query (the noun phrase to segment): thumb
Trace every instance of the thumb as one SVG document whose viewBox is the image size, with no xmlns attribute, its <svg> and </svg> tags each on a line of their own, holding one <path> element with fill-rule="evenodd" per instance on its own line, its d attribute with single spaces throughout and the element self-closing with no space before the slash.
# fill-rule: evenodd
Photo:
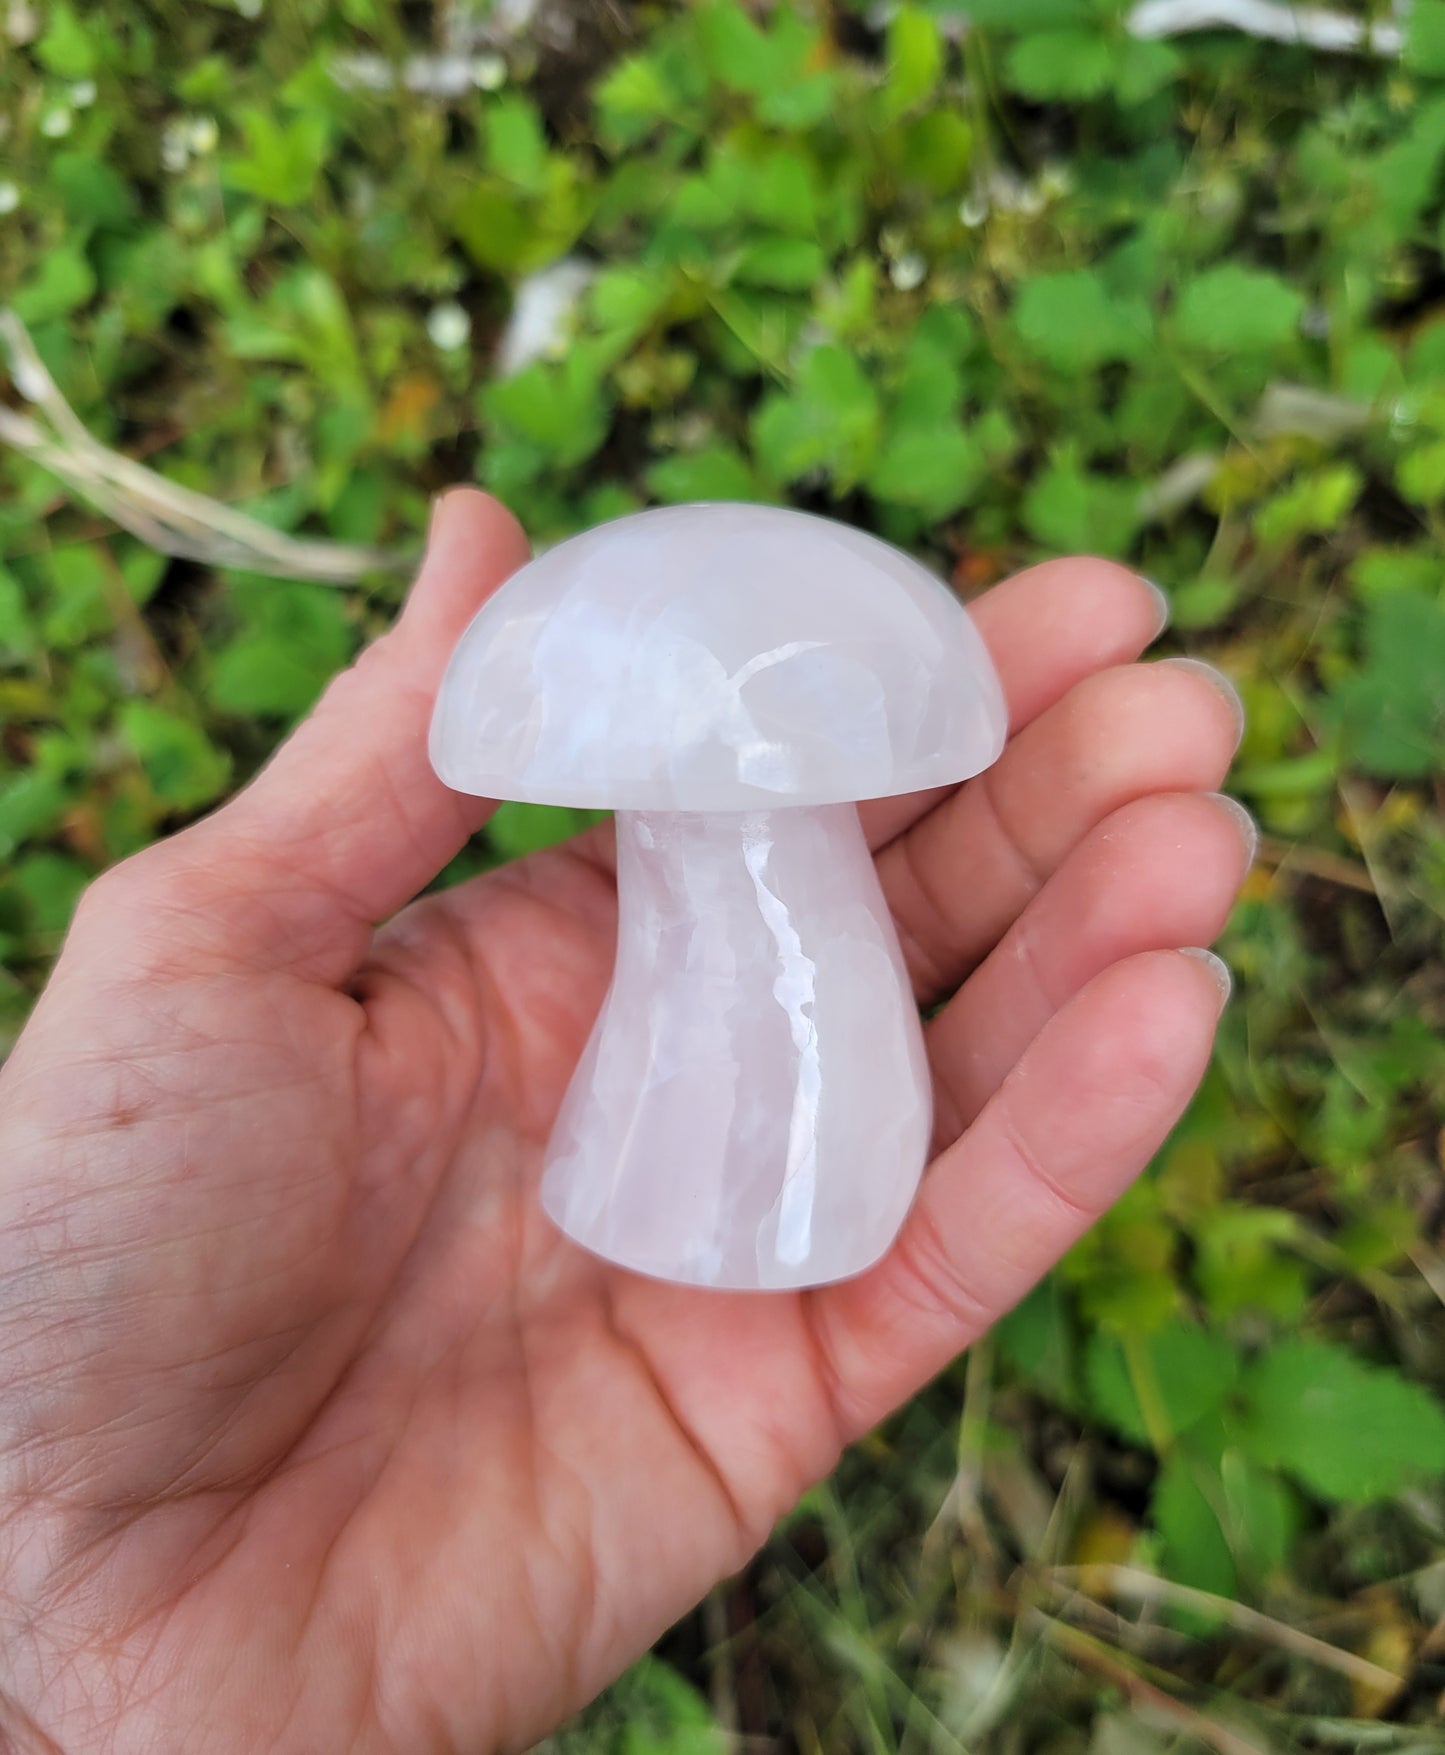
<svg viewBox="0 0 1445 1755">
<path fill-rule="evenodd" d="M 527 557 L 527 540 L 501 503 L 474 489 L 457 489 L 442 497 L 433 518 L 425 557 L 398 622 L 329 686 L 318 705 L 250 784 L 220 811 L 101 879 L 110 896 L 166 916 L 155 934 L 141 933 L 153 952 L 163 938 L 168 963 L 183 957 L 230 966 L 281 967 L 328 981 L 343 980 L 365 953 L 374 925 L 404 905 L 454 856 L 494 809 L 493 802 L 454 794 L 433 774 L 426 750 L 433 701 L 452 648 L 474 611 Z"/>
</svg>

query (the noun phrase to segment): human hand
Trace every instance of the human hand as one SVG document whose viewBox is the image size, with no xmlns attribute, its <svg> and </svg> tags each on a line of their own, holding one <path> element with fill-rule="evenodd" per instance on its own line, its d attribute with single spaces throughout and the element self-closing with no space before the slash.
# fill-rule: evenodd
<svg viewBox="0 0 1445 1755">
<path fill-rule="evenodd" d="M 1250 857 L 1237 815 L 1200 793 L 1221 783 L 1238 736 L 1237 705 L 1196 666 L 1130 664 L 1159 629 L 1156 600 L 1134 575 L 1101 561 L 1048 562 L 989 592 L 973 610 L 1005 683 L 1014 735 L 996 769 L 956 790 L 863 807 L 921 1002 L 951 997 L 927 1027 L 937 1087 L 937 1155 L 901 1238 L 883 1262 L 858 1279 L 799 1295 L 700 1293 L 613 1270 L 561 1238 L 536 1207 L 535 1186 L 548 1129 L 608 982 L 616 918 L 607 833 L 601 830 L 438 895 L 410 901 L 485 820 L 487 803 L 448 793 L 428 769 L 425 726 L 445 661 L 468 616 L 526 554 L 521 532 L 485 495 L 458 491 L 441 503 L 425 564 L 398 625 L 345 674 L 262 774 L 225 809 L 105 875 L 84 899 L 51 982 L 0 1079 L 0 1729 L 19 1750 L 475 1750 L 521 1747 L 598 1690 L 716 1580 L 739 1567 L 836 1456 L 1007 1310 L 1131 1180 L 1164 1138 L 1202 1075 L 1223 993 L 1215 966 L 1175 952 L 1215 936 Z"/>
</svg>

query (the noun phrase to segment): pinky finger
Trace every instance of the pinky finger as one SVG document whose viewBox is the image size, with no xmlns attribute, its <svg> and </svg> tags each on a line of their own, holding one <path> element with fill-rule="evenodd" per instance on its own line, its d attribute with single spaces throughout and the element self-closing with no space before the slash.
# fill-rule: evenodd
<svg viewBox="0 0 1445 1755">
<path fill-rule="evenodd" d="M 936 1159 L 894 1249 L 867 1274 L 816 1292 L 812 1315 L 818 1354 L 845 1442 L 867 1430 L 1009 1310 L 1128 1187 L 1160 1146 L 1202 1079 L 1229 981 L 1223 965 L 1206 953 L 1160 951 L 1130 957 L 1102 973 L 1050 1019 L 968 1131 Z"/>
</svg>

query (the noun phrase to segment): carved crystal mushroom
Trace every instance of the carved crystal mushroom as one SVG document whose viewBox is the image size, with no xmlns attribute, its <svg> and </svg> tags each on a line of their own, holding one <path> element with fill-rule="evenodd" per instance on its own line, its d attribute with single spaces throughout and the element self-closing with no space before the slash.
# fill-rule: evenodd
<svg viewBox="0 0 1445 1755">
<path fill-rule="evenodd" d="M 918 1013 L 854 802 L 964 780 L 999 756 L 1007 726 L 1001 687 L 973 622 L 940 581 L 886 543 L 824 518 L 753 505 L 707 504 L 641 512 L 570 539 L 524 567 L 485 605 L 460 639 L 437 700 L 431 761 L 450 787 L 490 797 L 616 810 L 619 929 L 614 978 L 547 1145 L 542 1204 L 566 1234 L 601 1256 L 652 1276 L 716 1287 L 788 1289 L 860 1272 L 886 1250 L 906 1214 L 923 1168 L 931 1127 L 931 1094 Z"/>
</svg>

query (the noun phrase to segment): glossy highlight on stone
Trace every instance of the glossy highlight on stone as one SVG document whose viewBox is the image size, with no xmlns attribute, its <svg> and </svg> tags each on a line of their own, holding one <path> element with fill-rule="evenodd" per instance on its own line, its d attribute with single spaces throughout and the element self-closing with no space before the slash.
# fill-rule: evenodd
<svg viewBox="0 0 1445 1755">
<path fill-rule="evenodd" d="M 619 943 L 614 979 L 549 1143 L 542 1192 L 543 1206 L 567 1234 L 607 1258 L 648 1274 L 723 1288 L 786 1288 L 840 1278 L 865 1268 L 887 1247 L 909 1207 L 923 1163 L 931 1126 L 931 1091 L 918 1017 L 896 936 L 853 805 L 834 805 L 741 814 L 625 813 L 618 816 Z"/>
<path fill-rule="evenodd" d="M 651 510 L 595 528 L 539 556 L 494 595 L 467 628 L 449 667 L 432 730 L 431 755 L 440 777 L 459 790 L 538 803 L 635 810 L 740 810 L 791 803 L 852 802 L 956 781 L 990 764 L 1002 747 L 1006 715 L 997 679 L 977 631 L 948 589 L 917 562 L 873 537 L 830 520 L 772 507 L 712 504 Z"/>
<path fill-rule="evenodd" d="M 567 1235 L 606 1259 L 656 1277 L 715 1287 L 786 1290 L 859 1273 L 886 1251 L 908 1210 L 924 1165 L 931 1128 L 931 1091 L 920 1026 L 901 953 L 852 801 L 964 780 L 996 759 L 1008 729 L 1001 689 L 980 635 L 948 589 L 909 557 L 845 525 L 776 507 L 712 504 L 645 512 L 587 532 L 530 562 L 479 611 L 454 652 L 432 721 L 431 760 L 450 786 L 484 795 L 617 810 L 619 937 L 613 981 L 548 1143 L 540 1198 Z"/>
</svg>

